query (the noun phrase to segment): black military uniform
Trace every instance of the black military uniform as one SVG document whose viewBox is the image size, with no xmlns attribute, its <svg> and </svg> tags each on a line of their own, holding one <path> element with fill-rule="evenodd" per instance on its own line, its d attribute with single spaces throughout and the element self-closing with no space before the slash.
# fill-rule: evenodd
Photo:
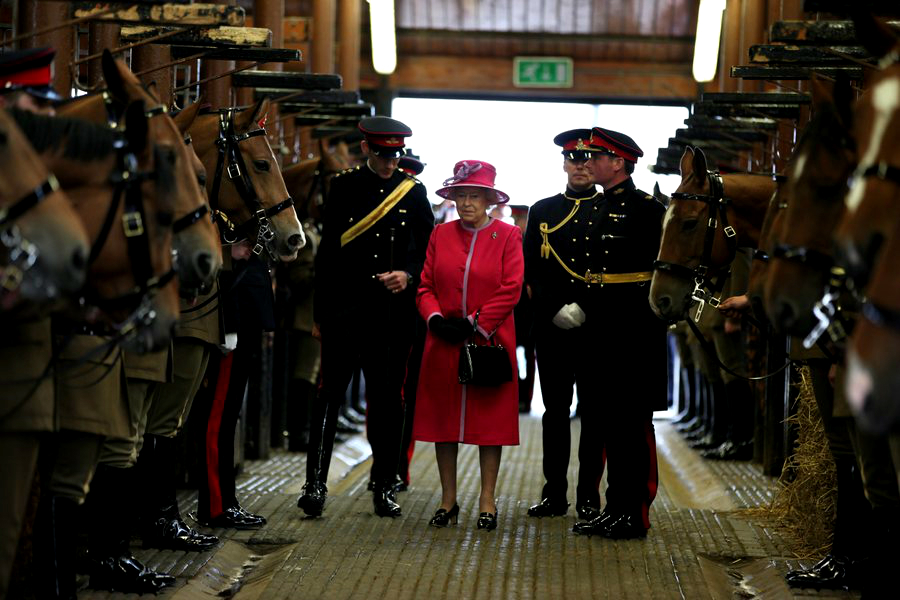
<svg viewBox="0 0 900 600">
<path fill-rule="evenodd" d="M 412 134 L 408 127 L 393 119 L 378 117 L 361 120 L 360 128 L 366 137 L 369 159 L 367 163 L 334 177 L 325 209 L 323 235 L 316 261 L 314 319 L 322 335 L 322 381 L 312 420 L 307 481 L 297 505 L 310 515 L 321 514 L 327 492 L 326 483 L 334 440 L 336 420 L 355 367 L 359 364 L 366 379 L 368 434 L 373 453 L 374 506 L 380 516 L 399 516 L 392 486 L 396 476 L 401 444 L 402 414 L 402 388 L 415 325 L 415 295 L 434 219 L 424 185 L 396 168 L 404 138 Z M 377 275 L 395 271 L 407 272 L 406 289 L 393 293 Z M 386 179 L 373 169 L 388 160 L 390 176 Z"/>
<path fill-rule="evenodd" d="M 584 281 L 585 273 L 601 272 L 603 261 L 599 246 L 601 221 L 600 212 L 603 195 L 591 184 L 587 189 L 578 191 L 569 188 L 563 193 L 538 201 L 530 210 L 524 241 L 525 281 L 532 291 L 533 328 L 541 388 L 545 411 L 542 419 L 543 437 L 543 470 L 545 481 L 541 503 L 528 509 L 529 516 L 558 516 L 567 513 L 567 474 L 571 442 L 569 417 L 574 383 L 577 387 L 582 410 L 582 431 L 579 443 L 579 469 L 576 490 L 576 509 L 583 518 L 593 518 L 600 510 L 599 481 L 603 471 L 603 441 L 599 435 L 598 412 L 599 389 L 594 374 L 593 349 L 603 343 L 599 314 L 599 287 Z M 563 147 L 563 154 L 568 161 L 585 162 L 589 157 L 590 129 L 576 129 L 557 135 L 553 142 Z M 562 329 L 552 322 L 561 308 L 571 303 L 576 303 L 587 316 L 584 326 Z"/>
<path fill-rule="evenodd" d="M 592 356 L 594 378 L 598 388 L 600 436 L 603 441 L 609 470 L 604 513 L 590 521 L 575 525 L 577 533 L 595 533 L 612 538 L 644 537 L 649 526 L 649 507 L 656 494 L 657 478 L 655 440 L 651 412 L 667 408 L 667 370 L 666 325 L 651 312 L 648 296 L 653 264 L 658 254 L 665 208 L 652 196 L 636 189 L 628 171 L 643 153 L 630 137 L 614 131 L 593 128 L 590 143 L 595 152 L 591 162 L 595 182 L 604 186 L 604 197 L 595 210 L 597 217 L 592 219 L 597 228 L 589 235 L 598 237 L 596 262 L 591 262 L 590 287 L 585 290 L 597 318 L 592 328 L 601 341 Z"/>
</svg>

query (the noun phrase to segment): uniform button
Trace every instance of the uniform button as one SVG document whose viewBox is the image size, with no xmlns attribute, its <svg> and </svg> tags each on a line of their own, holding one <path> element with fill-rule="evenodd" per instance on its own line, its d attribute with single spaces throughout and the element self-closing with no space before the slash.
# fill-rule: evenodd
<svg viewBox="0 0 900 600">
<path fill-rule="evenodd" d="M 573 243 L 574 242 L 577 242 L 577 239 L 576 238 L 572 238 Z"/>
<path fill-rule="evenodd" d="M 593 209 L 596 210 L 598 209 L 598 206 L 594 206 Z"/>
<path fill-rule="evenodd" d="M 378 258 L 378 255 L 376 254 L 372 256 L 375 258 Z"/>
<path fill-rule="evenodd" d="M 574 219 L 574 223 L 578 223 L 578 219 Z"/>
<path fill-rule="evenodd" d="M 588 221 L 590 222 L 587 224 L 592 225 L 593 224 L 592 221 Z"/>
<path fill-rule="evenodd" d="M 590 256 L 590 253 L 587 253 L 586 251 L 585 256 Z"/>
<path fill-rule="evenodd" d="M 380 233 L 376 233 L 375 235 L 376 237 L 380 237 Z"/>
<path fill-rule="evenodd" d="M 575 261 L 575 258 L 573 258 L 569 259 L 573 262 Z"/>
<path fill-rule="evenodd" d="M 589 240 L 590 238 L 589 236 L 585 236 L 585 240 Z"/>
<path fill-rule="evenodd" d="M 608 254 L 609 252 L 610 251 L 606 250 L 605 249 L 604 254 Z"/>
<path fill-rule="evenodd" d="M 401 226 L 405 226 L 405 221 L 402 221 L 401 224 Z"/>
<path fill-rule="evenodd" d="M 604 272 L 608 271 L 607 270 L 607 268 L 605 267 L 601 270 Z"/>
<path fill-rule="evenodd" d="M 351 218 L 353 217 L 349 218 L 349 222 L 353 223 L 351 222 L 353 222 L 353 218 Z"/>
<path fill-rule="evenodd" d="M 570 280 L 573 284 L 575 281 L 574 279 L 570 279 Z"/>
<path fill-rule="evenodd" d="M 382 189 L 380 189 L 379 192 L 382 193 L 385 191 Z"/>
</svg>

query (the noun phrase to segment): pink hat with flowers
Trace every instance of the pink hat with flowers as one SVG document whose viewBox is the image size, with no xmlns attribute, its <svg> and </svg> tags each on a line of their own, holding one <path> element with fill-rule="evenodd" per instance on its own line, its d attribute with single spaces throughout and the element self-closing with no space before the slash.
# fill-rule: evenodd
<svg viewBox="0 0 900 600">
<path fill-rule="evenodd" d="M 454 168 L 454 175 L 443 182 L 443 187 L 435 192 L 443 198 L 449 198 L 453 188 L 462 187 L 479 187 L 494 190 L 497 197 L 497 204 L 507 203 L 510 196 L 494 187 L 494 182 L 496 175 L 496 170 L 494 166 L 486 162 L 477 160 L 466 160 L 457 162 Z"/>
</svg>

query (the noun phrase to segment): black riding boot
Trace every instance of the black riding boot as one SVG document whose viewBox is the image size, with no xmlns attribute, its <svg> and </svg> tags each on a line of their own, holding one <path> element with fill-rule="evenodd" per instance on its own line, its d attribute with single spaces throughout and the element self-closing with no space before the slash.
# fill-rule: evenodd
<svg viewBox="0 0 900 600">
<path fill-rule="evenodd" d="M 189 551 L 204 551 L 212 548 L 219 542 L 217 537 L 200 533 L 189 527 L 182 519 L 177 502 L 174 465 L 176 464 L 176 439 L 147 433 L 144 438 L 144 444 L 137 464 L 144 485 L 143 496 L 145 500 L 140 516 L 141 535 L 144 548 L 148 547 Z"/>
<path fill-rule="evenodd" d="M 34 526 L 34 571 L 37 575 L 36 579 L 37 597 L 69 600 L 76 598 L 76 590 L 74 524 L 77 518 L 76 512 L 78 507 L 74 500 L 59 496 L 53 496 L 48 493 L 41 498 Z"/>
<path fill-rule="evenodd" d="M 322 514 L 327 496 L 326 482 L 335 439 L 337 418 L 342 405 L 342 399 L 334 396 L 329 403 L 325 398 L 319 397 L 316 403 L 310 431 L 310 443 L 307 461 L 307 480 L 297 504 L 309 516 L 318 516 Z"/>
<path fill-rule="evenodd" d="M 288 450 L 294 452 L 307 452 L 309 448 L 311 409 L 315 395 L 315 386 L 310 382 L 300 379 L 291 379 L 289 385 L 289 396 L 287 400 L 287 414 Z"/>
<path fill-rule="evenodd" d="M 115 468 L 101 463 L 97 468 L 86 503 L 88 526 L 88 538 L 90 587 L 126 593 L 156 593 L 168 585 L 174 585 L 175 580 L 172 576 L 158 573 L 146 567 L 131 554 L 129 541 L 133 523 L 135 501 L 129 497 L 136 484 L 133 468 Z"/>
</svg>

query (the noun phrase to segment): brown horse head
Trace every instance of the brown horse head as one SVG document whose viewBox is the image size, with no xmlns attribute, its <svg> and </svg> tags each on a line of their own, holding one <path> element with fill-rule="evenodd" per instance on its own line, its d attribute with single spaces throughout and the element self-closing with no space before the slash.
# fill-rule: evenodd
<svg viewBox="0 0 900 600">
<path fill-rule="evenodd" d="M 189 129 L 197 153 L 207 170 L 207 186 L 210 202 L 224 228 L 223 237 L 228 242 L 246 239 L 260 252 L 264 247 L 272 255 L 282 260 L 293 260 L 305 242 L 304 234 L 283 179 L 280 168 L 266 136 L 264 127 L 269 105 L 268 99 L 262 99 L 254 108 L 242 111 L 228 110 L 199 115 Z"/>
<path fill-rule="evenodd" d="M 772 261 L 764 293 L 766 311 L 776 328 L 792 335 L 807 335 L 816 323 L 813 308 L 831 276 L 832 259 L 832 235 L 844 213 L 844 199 L 847 189 L 847 180 L 855 165 L 855 155 L 848 124 L 849 113 L 835 102 L 835 87 L 824 82 L 813 79 L 813 117 L 804 129 L 787 168 L 786 194 L 790 199 L 784 212 L 784 224 L 770 254 Z M 840 90 L 849 91 L 849 86 L 842 85 Z"/>
<path fill-rule="evenodd" d="M 789 192 L 785 177 L 781 176 L 776 179 L 776 189 L 772 196 L 763 222 L 758 249 L 754 253 L 749 277 L 747 293 L 755 316 L 759 320 L 768 320 L 768 316 L 764 309 L 764 301 L 765 289 L 770 270 L 772 253 L 780 237 L 784 221 L 785 210 L 789 203 Z"/>
<path fill-rule="evenodd" d="M 900 49 L 900 39 L 890 31 L 884 29 L 873 29 L 872 38 L 879 37 L 877 47 L 893 49 L 885 55 L 891 61 L 872 77 L 870 88 L 856 102 L 853 114 L 853 137 L 856 143 L 858 164 L 845 202 L 847 213 L 836 232 L 835 239 L 839 261 L 860 288 L 864 286 L 886 239 L 893 233 L 900 218 L 897 199 L 900 186 L 900 63 L 896 60 Z"/>
<path fill-rule="evenodd" d="M 0 312 L 4 316 L 25 317 L 52 309 L 58 300 L 69 298 L 81 289 L 86 278 L 89 243 L 86 232 L 68 199 L 8 113 L 0 109 L 0 161 L 3 165 L 0 175 Z"/>
<path fill-rule="evenodd" d="M 182 296 L 191 298 L 211 289 L 222 263 L 221 250 L 218 233 L 211 219 L 202 217 L 208 215 L 209 208 L 206 196 L 198 183 L 195 162 L 196 154 L 184 144 L 184 134 L 197 115 L 199 105 L 186 108 L 182 117 L 183 129 L 175 123 L 154 93 L 155 86 L 144 86 L 122 61 L 113 60 L 109 53 L 104 53 L 103 62 L 104 76 L 111 94 L 119 102 L 142 100 L 147 104 L 151 140 L 174 157 L 174 172 L 176 180 L 176 213 L 173 228 L 175 235 L 172 246 L 175 252 L 179 289 Z"/>
<path fill-rule="evenodd" d="M 654 311 L 661 319 L 676 320 L 685 316 L 694 296 L 710 286 L 714 288 L 723 281 L 738 246 L 756 247 L 762 222 L 768 202 L 774 189 L 774 183 L 768 178 L 742 174 L 720 176 L 709 170 L 703 150 L 687 147 L 681 159 L 682 181 L 672 196 L 664 218 L 661 245 L 650 289 L 650 303 Z"/>
<path fill-rule="evenodd" d="M 126 127 L 121 135 L 104 126 L 69 118 L 55 118 L 27 113 L 13 115 L 46 164 L 57 176 L 79 216 L 91 242 L 88 277 L 85 293 L 85 306 L 99 308 L 96 318 L 107 321 L 119 332 L 130 331 L 122 345 L 132 350 L 145 351 L 167 344 L 179 313 L 177 290 L 172 267 L 171 226 L 175 208 L 174 160 L 170 153 L 150 142 L 144 102 L 135 102 L 126 109 L 124 120 Z"/>
<path fill-rule="evenodd" d="M 900 424 L 900 404 L 897 400 L 900 395 L 900 278 L 897 273 L 900 262 L 900 224 L 891 233 L 882 251 L 866 290 L 866 299 L 848 345 L 846 385 L 846 395 L 860 425 L 876 433 L 885 433 Z"/>
</svg>

